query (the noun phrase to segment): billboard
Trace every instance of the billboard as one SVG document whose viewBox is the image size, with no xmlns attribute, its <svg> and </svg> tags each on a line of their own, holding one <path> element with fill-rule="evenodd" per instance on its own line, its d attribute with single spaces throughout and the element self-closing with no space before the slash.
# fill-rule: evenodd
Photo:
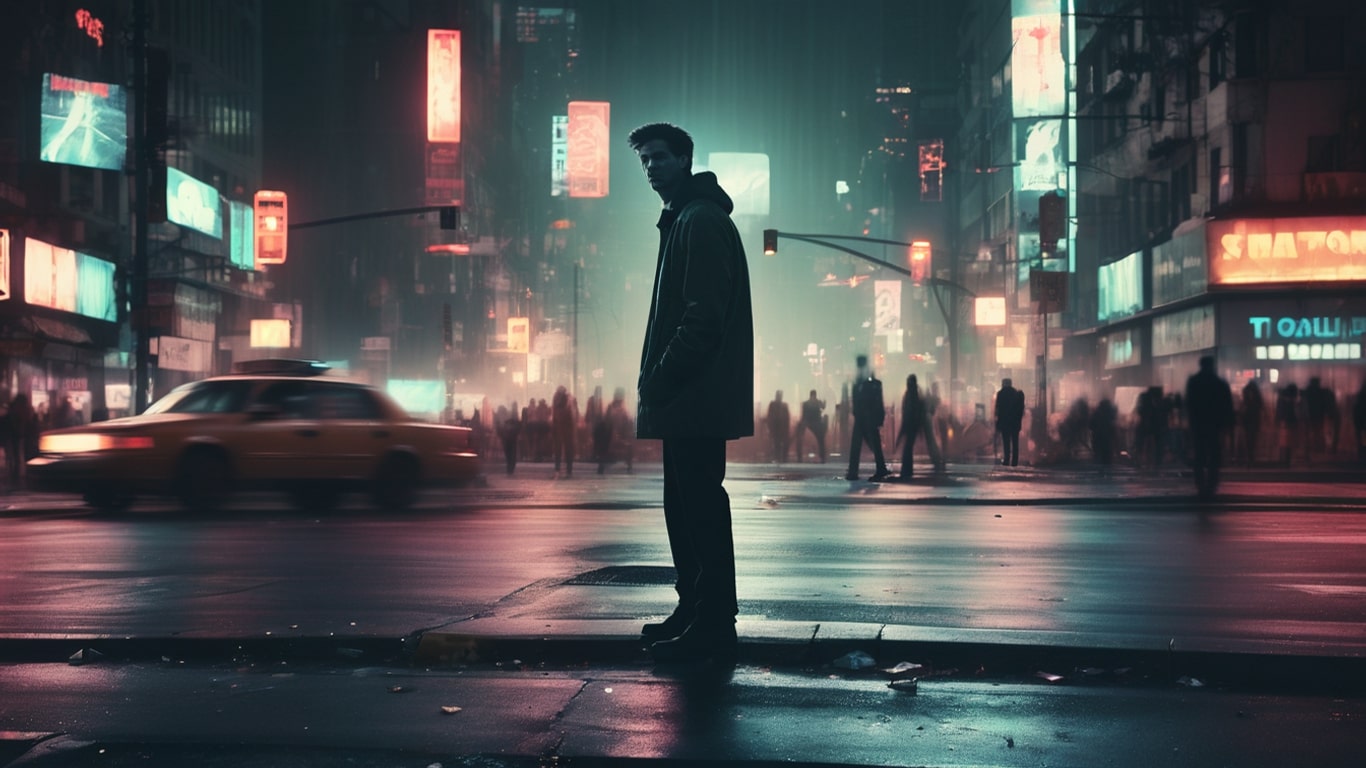
<svg viewBox="0 0 1366 768">
<path fill-rule="evenodd" d="M 461 141 L 461 33 L 457 30 L 428 29 L 427 99 L 427 141 L 432 142 L 457 143 Z"/>
<path fill-rule="evenodd" d="M 609 188 L 610 124 L 610 103 L 577 101 L 568 103 L 568 139 L 567 162 L 569 193 L 570 198 L 596 198 L 607 197 Z"/>
<path fill-rule="evenodd" d="M 1060 114 L 1064 112 L 1066 93 L 1065 69 L 1061 45 L 1061 9 L 1057 3 L 1038 3 L 1016 0 L 1015 13 L 1047 7 L 1049 12 L 1026 15 L 1016 15 L 1012 20 L 1012 38 L 1011 61 L 1013 114 L 1016 118 Z"/>
<path fill-rule="evenodd" d="M 40 145 L 39 160 L 109 170 L 123 170 L 127 148 L 127 128 L 126 93 L 121 85 L 81 80 L 52 73 L 43 73 L 39 135 Z"/>
<path fill-rule="evenodd" d="M 1209 282 L 1210 286 L 1229 285 L 1358 281 L 1366 280 L 1366 216 L 1261 219 L 1239 219 L 1211 221 L 1206 226 L 1209 255 Z"/>
<path fill-rule="evenodd" d="M 1098 274 L 1098 321 L 1104 321 L 1132 316 L 1144 308 L 1143 293 L 1142 252 L 1135 252 L 1113 263 L 1100 266 Z"/>
<path fill-rule="evenodd" d="M 708 155 L 707 168 L 715 173 L 721 185 L 731 197 L 734 203 L 733 215 L 770 215 L 770 164 L 768 155 L 759 153 L 713 152 Z"/>
<path fill-rule="evenodd" d="M 275 318 L 253 318 L 250 322 L 250 334 L 249 338 L 251 348 L 291 348 L 291 323 L 289 319 Z"/>
<path fill-rule="evenodd" d="M 223 224 L 218 192 L 215 188 L 175 168 L 167 168 L 167 217 L 169 221 L 195 230 L 215 238 L 222 238 Z"/>
<path fill-rule="evenodd" d="M 552 117 L 551 154 L 551 197 L 562 197 L 568 192 L 568 173 L 567 169 L 568 153 L 568 115 L 557 115 Z"/>
<path fill-rule="evenodd" d="M 31 238 L 25 238 L 24 266 L 25 300 L 28 304 L 75 313 L 101 320 L 113 322 L 117 320 L 117 309 L 115 297 L 115 265 L 111 262 Z"/>
</svg>

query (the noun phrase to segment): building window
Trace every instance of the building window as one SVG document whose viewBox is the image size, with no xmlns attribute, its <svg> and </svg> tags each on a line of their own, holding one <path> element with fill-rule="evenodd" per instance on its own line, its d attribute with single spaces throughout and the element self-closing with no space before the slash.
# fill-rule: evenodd
<svg viewBox="0 0 1366 768">
<path fill-rule="evenodd" d="M 1335 172 L 1341 170 L 1341 137 L 1337 135 L 1329 136 L 1312 136 L 1308 138 L 1307 143 L 1306 172 L 1315 173 Z"/>
<path fill-rule="evenodd" d="M 1320 16 L 1305 18 L 1305 68 L 1307 73 L 1341 72 L 1345 67 L 1345 31 L 1348 25 L 1345 18 L 1337 16 Z"/>
<path fill-rule="evenodd" d="M 1222 161 L 1222 149 L 1217 147 L 1210 150 L 1210 180 L 1211 188 L 1216 204 L 1225 204 L 1231 202 L 1233 189 L 1232 180 L 1232 169 Z"/>
<path fill-rule="evenodd" d="M 1208 51 L 1209 55 L 1209 90 L 1213 90 L 1226 79 L 1227 71 L 1225 36 L 1221 33 L 1217 33 L 1210 38 Z"/>
</svg>

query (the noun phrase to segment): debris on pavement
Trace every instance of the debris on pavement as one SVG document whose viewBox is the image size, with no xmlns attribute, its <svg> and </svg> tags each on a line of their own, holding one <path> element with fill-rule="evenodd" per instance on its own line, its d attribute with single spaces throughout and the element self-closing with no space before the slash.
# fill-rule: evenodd
<svg viewBox="0 0 1366 768">
<path fill-rule="evenodd" d="M 761 495 L 759 502 L 760 507 L 775 508 L 779 506 L 779 500 L 775 497 L 767 495 Z"/>
<path fill-rule="evenodd" d="M 89 648 L 84 648 L 71 655 L 68 659 L 68 663 L 72 666 L 79 666 L 100 661 L 103 657 L 102 653 L 96 650 Z"/>
<path fill-rule="evenodd" d="M 1182 676 L 1177 681 L 1178 684 L 1186 687 L 1196 688 L 1206 685 L 1199 679 L 1187 676 Z"/>
<path fill-rule="evenodd" d="M 415 690 L 415 689 L 411 687 L 407 687 L 400 685 L 396 685 L 389 688 L 389 692 L 398 694 L 405 693 L 409 693 Z"/>
<path fill-rule="evenodd" d="M 1035 676 L 1051 684 L 1056 684 L 1065 680 L 1064 676 L 1044 671 L 1038 671 Z"/>
<path fill-rule="evenodd" d="M 834 660 L 831 664 L 838 668 L 852 670 L 861 670 L 875 667 L 877 663 L 875 659 L 863 651 L 852 651 Z"/>
<path fill-rule="evenodd" d="M 918 678 L 913 677 L 894 680 L 888 683 L 888 687 L 896 691 L 913 695 L 918 692 Z"/>
<path fill-rule="evenodd" d="M 920 676 L 925 670 L 924 665 L 905 661 L 902 661 L 892 667 L 881 670 L 886 674 L 893 678 L 916 677 Z"/>
<path fill-rule="evenodd" d="M 452 705 L 444 705 L 440 707 L 441 714 L 450 715 L 455 714 L 462 711 L 463 707 Z"/>
</svg>

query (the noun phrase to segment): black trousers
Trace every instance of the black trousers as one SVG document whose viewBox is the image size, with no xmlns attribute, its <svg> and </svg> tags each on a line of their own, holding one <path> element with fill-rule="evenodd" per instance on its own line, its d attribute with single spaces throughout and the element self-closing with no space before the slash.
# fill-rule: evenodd
<svg viewBox="0 0 1366 768">
<path fill-rule="evenodd" d="M 880 427 L 855 419 L 850 448 L 850 459 L 848 473 L 849 478 L 855 477 L 859 474 L 860 456 L 863 443 L 867 443 L 871 448 L 875 462 L 875 473 L 880 474 L 887 474 L 887 469 L 881 445 Z"/>
<path fill-rule="evenodd" d="M 1013 430 L 1000 430 L 1002 441 L 1002 466 L 1018 466 L 1019 456 L 1019 429 Z"/>
<path fill-rule="evenodd" d="M 663 440 L 664 506 L 666 526 L 677 578 L 675 586 L 681 608 L 691 613 L 696 622 L 732 624 L 738 611 L 732 524 L 729 498 L 723 486 L 726 466 L 726 444 L 723 438 L 667 438 Z"/>
<path fill-rule="evenodd" d="M 1211 495 L 1217 490 L 1222 462 L 1222 435 L 1217 429 L 1207 430 L 1196 430 L 1192 429 L 1193 451 L 1192 465 L 1194 477 L 1198 492 L 1205 495 Z"/>
</svg>

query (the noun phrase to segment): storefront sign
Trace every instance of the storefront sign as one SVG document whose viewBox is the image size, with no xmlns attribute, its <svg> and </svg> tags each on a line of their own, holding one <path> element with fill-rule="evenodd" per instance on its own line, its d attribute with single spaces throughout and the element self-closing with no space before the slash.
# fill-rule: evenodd
<svg viewBox="0 0 1366 768">
<path fill-rule="evenodd" d="M 1207 227 L 1210 258 L 1210 285 L 1219 285 L 1345 281 L 1366 280 L 1366 217 L 1318 217 L 1314 218 L 1246 219 L 1210 222 Z"/>
<path fill-rule="evenodd" d="M 1204 306 L 1155 318 L 1152 323 L 1152 356 L 1157 357 L 1207 350 L 1215 346 L 1215 309 L 1211 306 Z"/>
<path fill-rule="evenodd" d="M 1100 341 L 1103 354 L 1103 367 L 1108 370 L 1139 365 L 1142 361 L 1142 329 L 1131 329 L 1101 337 Z"/>
</svg>

